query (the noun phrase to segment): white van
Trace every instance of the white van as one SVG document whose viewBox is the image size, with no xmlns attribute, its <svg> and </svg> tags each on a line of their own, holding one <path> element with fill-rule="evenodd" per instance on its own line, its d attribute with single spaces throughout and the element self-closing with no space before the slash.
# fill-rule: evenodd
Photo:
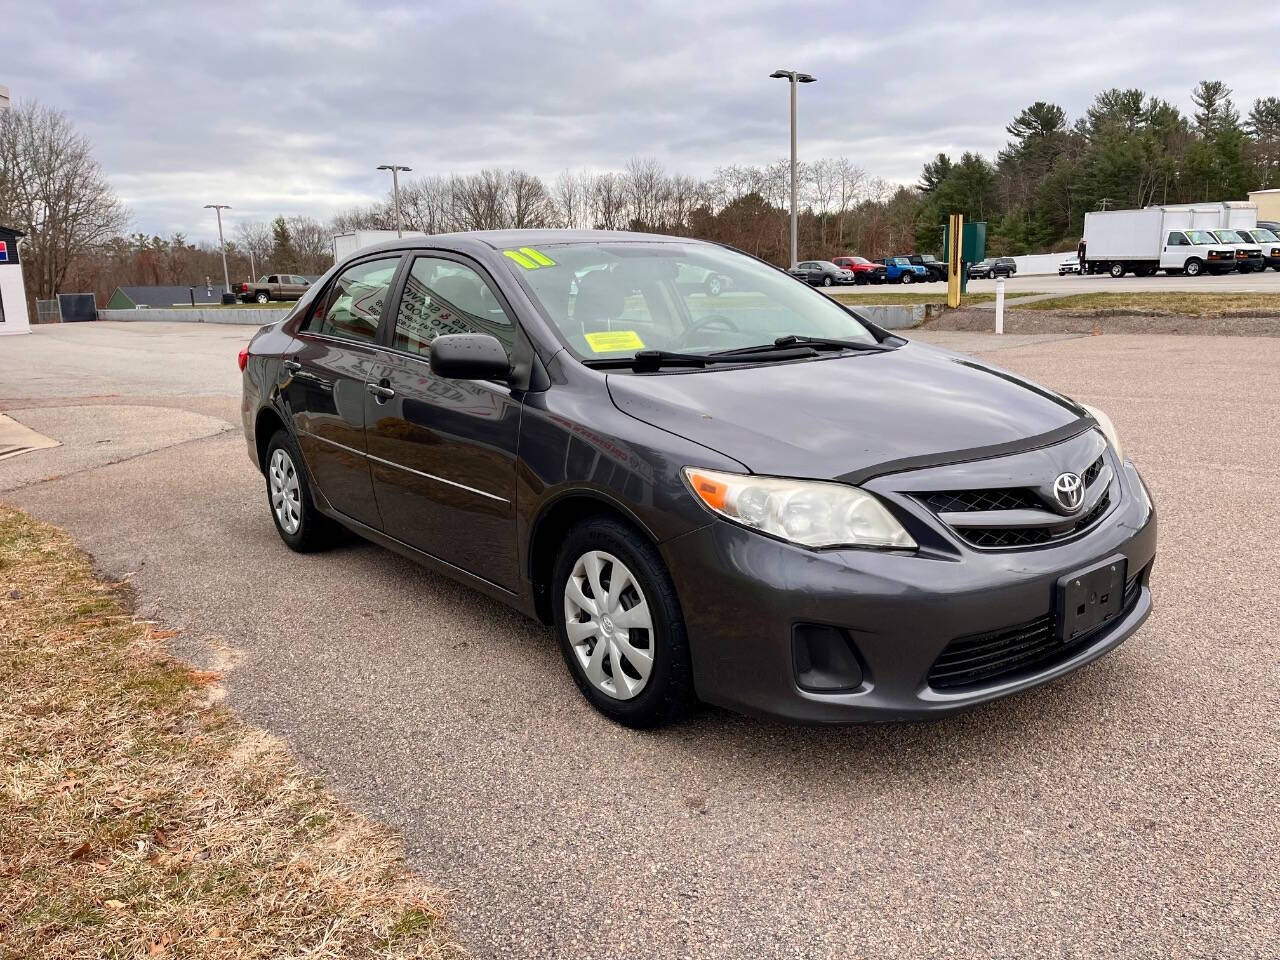
<svg viewBox="0 0 1280 960">
<path fill-rule="evenodd" d="M 1234 230 L 1228 229 L 1216 229 L 1208 231 L 1219 241 L 1232 246 L 1235 253 L 1237 269 L 1242 273 L 1265 270 L 1266 266 L 1260 246 Z"/>
<path fill-rule="evenodd" d="M 1236 268 L 1236 252 L 1234 246 L 1220 241 L 1211 231 L 1196 229 L 1169 231 L 1160 255 L 1160 268 L 1170 275 L 1183 273 L 1188 276 L 1197 276 L 1204 272 L 1217 273 L 1233 272 Z"/>
</svg>

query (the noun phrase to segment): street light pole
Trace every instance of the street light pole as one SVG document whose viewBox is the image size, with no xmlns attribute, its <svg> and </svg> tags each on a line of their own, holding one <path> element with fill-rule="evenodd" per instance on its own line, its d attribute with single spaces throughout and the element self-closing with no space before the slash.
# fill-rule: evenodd
<svg viewBox="0 0 1280 960">
<path fill-rule="evenodd" d="M 398 186 L 398 172 L 410 172 L 411 168 L 402 165 L 388 164 L 384 164 L 377 167 L 378 170 L 391 170 L 393 181 L 393 189 L 394 207 L 397 235 L 402 237 L 402 224 L 400 202 Z"/>
<path fill-rule="evenodd" d="M 816 78 L 809 74 L 780 69 L 770 74 L 770 78 L 787 79 L 790 85 L 790 263 L 791 268 L 795 269 L 798 264 L 798 225 L 797 202 L 797 84 L 816 82 Z"/>
<path fill-rule="evenodd" d="M 230 294 L 229 272 L 227 266 L 226 251 L 221 218 L 221 209 L 230 209 L 230 205 L 220 204 L 207 204 L 204 209 L 214 209 L 217 216 L 219 239 L 222 262 L 224 270 L 224 292 Z"/>
</svg>

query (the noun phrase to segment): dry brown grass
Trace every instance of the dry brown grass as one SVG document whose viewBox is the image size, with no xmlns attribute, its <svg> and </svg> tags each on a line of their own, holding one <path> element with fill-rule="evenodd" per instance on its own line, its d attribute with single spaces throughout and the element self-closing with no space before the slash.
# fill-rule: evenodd
<svg viewBox="0 0 1280 960">
<path fill-rule="evenodd" d="M 443 926 L 438 895 L 405 869 L 397 838 L 349 810 L 298 768 L 282 746 L 213 703 L 218 676 L 190 669 L 167 656 L 164 642 L 169 635 L 133 618 L 121 590 L 95 577 L 88 559 L 58 530 L 0 505 L 0 958 L 155 957 L 224 958 L 331 957 L 459 957 Z"/>
<path fill-rule="evenodd" d="M 1063 311 L 1104 315 L 1146 315 L 1203 317 L 1236 315 L 1262 317 L 1280 316 L 1280 294 L 1271 293 L 1197 292 L 1170 291 L 1166 292 L 1136 292 L 1128 293 L 1106 292 L 1076 294 L 1020 305 L 1019 309 L 1038 311 Z"/>
</svg>

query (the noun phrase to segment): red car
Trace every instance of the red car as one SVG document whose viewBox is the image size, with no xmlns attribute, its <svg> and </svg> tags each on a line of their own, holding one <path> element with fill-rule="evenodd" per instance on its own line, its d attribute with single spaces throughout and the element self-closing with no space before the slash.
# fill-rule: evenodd
<svg viewBox="0 0 1280 960">
<path fill-rule="evenodd" d="M 834 258 L 833 263 L 854 273 L 855 277 L 855 284 L 861 285 L 884 282 L 887 274 L 887 268 L 882 264 L 875 263 L 865 258 L 857 256 L 843 256 Z"/>
</svg>

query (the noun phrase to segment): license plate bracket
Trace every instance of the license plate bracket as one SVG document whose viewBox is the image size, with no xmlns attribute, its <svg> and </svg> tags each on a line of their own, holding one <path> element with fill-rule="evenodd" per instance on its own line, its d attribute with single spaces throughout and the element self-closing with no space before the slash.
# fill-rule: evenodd
<svg viewBox="0 0 1280 960">
<path fill-rule="evenodd" d="M 1127 559 L 1122 555 L 1116 555 L 1060 578 L 1056 589 L 1057 631 L 1059 640 L 1068 643 L 1096 629 L 1119 614 L 1122 608 L 1127 569 Z"/>
</svg>

